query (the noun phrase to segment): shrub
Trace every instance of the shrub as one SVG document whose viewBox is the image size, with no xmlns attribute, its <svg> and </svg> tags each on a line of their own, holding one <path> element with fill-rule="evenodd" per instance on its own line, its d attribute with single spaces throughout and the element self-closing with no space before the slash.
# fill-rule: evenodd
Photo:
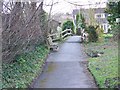
<svg viewBox="0 0 120 90">
<path fill-rule="evenodd" d="M 94 42 L 98 41 L 98 35 L 96 31 L 96 29 L 99 27 L 95 27 L 91 25 L 89 27 L 88 25 L 87 31 L 89 35 L 88 37 L 90 42 Z"/>
<path fill-rule="evenodd" d="M 103 34 L 103 29 L 99 27 L 96 29 L 96 32 L 98 36 L 98 40 L 99 42 L 103 42 L 104 39 Z"/>
<path fill-rule="evenodd" d="M 62 28 L 63 31 L 67 29 L 71 29 L 73 32 L 74 34 L 74 26 L 73 21 L 69 20 L 67 20 L 67 21 L 63 23 Z"/>
<path fill-rule="evenodd" d="M 2 64 L 2 68 L 3 72 L 2 73 L 2 88 L 27 88 L 31 83 L 34 78 L 42 71 L 42 67 L 45 62 L 45 58 L 48 53 L 48 49 L 43 45 L 39 45 L 41 46 L 37 46 L 35 50 L 35 51 L 30 52 L 28 53 L 24 53 L 20 55 L 17 55 L 15 60 L 14 63 L 8 64 Z"/>
</svg>

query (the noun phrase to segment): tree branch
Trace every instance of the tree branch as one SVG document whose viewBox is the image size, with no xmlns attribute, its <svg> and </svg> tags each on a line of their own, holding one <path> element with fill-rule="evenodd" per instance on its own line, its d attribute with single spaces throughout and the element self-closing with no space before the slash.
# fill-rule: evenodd
<svg viewBox="0 0 120 90">
<path fill-rule="evenodd" d="M 11 10 L 8 6 L 3 3 L 3 4 L 7 9 L 11 11 Z"/>
</svg>

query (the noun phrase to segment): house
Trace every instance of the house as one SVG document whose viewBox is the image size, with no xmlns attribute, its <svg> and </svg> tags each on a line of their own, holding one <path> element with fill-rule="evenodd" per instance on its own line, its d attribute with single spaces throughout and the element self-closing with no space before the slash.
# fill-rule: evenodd
<svg viewBox="0 0 120 90">
<path fill-rule="evenodd" d="M 108 14 L 106 13 L 105 12 L 105 8 L 96 8 L 95 11 L 95 15 L 94 16 L 96 20 L 96 22 L 101 26 L 99 27 L 103 28 L 105 34 L 106 33 L 108 32 L 109 25 L 107 19 Z"/>
<path fill-rule="evenodd" d="M 109 24 L 108 23 L 107 18 L 108 14 L 106 13 L 105 12 L 105 8 L 93 8 L 87 9 L 81 8 L 83 9 L 74 9 L 73 12 L 73 18 L 75 23 L 76 21 L 76 17 L 77 13 L 79 13 L 83 14 L 83 15 L 85 19 L 86 24 L 91 25 L 96 25 L 96 24 L 100 26 L 100 29 L 101 27 L 104 31 L 104 33 L 108 33 Z"/>
</svg>

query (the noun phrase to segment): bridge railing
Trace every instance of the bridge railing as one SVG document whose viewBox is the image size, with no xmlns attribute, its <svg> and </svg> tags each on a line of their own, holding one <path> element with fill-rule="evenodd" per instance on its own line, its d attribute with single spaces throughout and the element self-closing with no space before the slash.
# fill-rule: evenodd
<svg viewBox="0 0 120 90">
<path fill-rule="evenodd" d="M 50 34 L 49 37 L 51 37 L 53 42 L 57 40 L 63 39 L 68 36 L 72 35 L 72 30 L 71 29 L 67 29 L 58 33 Z"/>
</svg>

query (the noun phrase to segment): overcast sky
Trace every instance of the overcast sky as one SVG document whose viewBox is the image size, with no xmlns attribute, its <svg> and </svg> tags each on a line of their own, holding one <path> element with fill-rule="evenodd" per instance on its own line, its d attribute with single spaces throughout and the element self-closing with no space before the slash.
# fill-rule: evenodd
<svg viewBox="0 0 120 90">
<path fill-rule="evenodd" d="M 55 2 L 57 2 L 59 3 L 54 5 L 52 10 L 52 14 L 59 13 L 68 13 L 66 12 L 71 13 L 72 13 L 72 10 L 78 8 L 80 8 L 80 6 L 76 6 L 69 3 L 68 2 L 76 3 L 80 5 L 86 5 L 84 7 L 88 8 L 89 7 L 88 3 L 89 4 L 93 4 L 93 5 L 89 6 L 91 7 L 94 5 L 96 7 L 96 6 L 101 7 L 105 7 L 105 4 L 101 4 L 97 5 L 94 3 L 98 2 L 96 3 L 100 2 L 103 3 L 101 2 L 105 2 L 108 0 L 53 0 L 55 4 Z M 48 4 L 47 5 L 52 3 L 52 0 L 44 0 L 44 4 Z M 44 10 L 47 12 L 49 12 L 50 8 L 50 6 L 44 6 Z"/>
</svg>

